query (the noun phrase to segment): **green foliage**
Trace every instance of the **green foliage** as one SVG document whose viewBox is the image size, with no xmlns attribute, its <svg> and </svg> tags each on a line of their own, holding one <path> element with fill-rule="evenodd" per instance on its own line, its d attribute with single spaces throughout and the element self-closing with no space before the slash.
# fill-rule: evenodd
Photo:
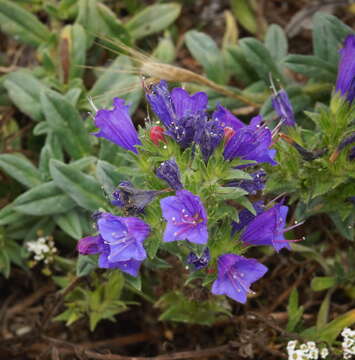
<svg viewBox="0 0 355 360">
<path fill-rule="evenodd" d="M 126 310 L 127 308 L 127 302 L 120 299 L 125 281 L 122 273 L 117 271 L 109 272 L 104 275 L 104 282 L 97 276 L 93 274 L 92 281 L 92 289 L 82 286 L 78 287 L 66 297 L 66 310 L 55 318 L 56 320 L 65 321 L 67 325 L 70 325 L 84 316 L 88 316 L 90 325 L 90 330 L 94 331 L 98 323 L 103 320 L 107 320 L 114 321 L 114 316 Z M 87 275 L 92 269 L 88 263 L 80 265 L 80 276 Z M 68 285 L 67 279 L 63 278 L 58 278 L 57 282 L 64 286 Z M 80 263 L 83 258 L 79 258 Z"/>
<path fill-rule="evenodd" d="M 160 31 L 164 29 L 174 22 L 179 15 L 181 10 L 181 6 L 176 3 L 170 3 L 168 4 L 157 4 L 145 7 L 145 9 L 139 12 L 133 17 L 129 21 L 126 25 L 127 30 L 129 31 L 134 39 L 139 39 L 146 36 L 153 34 Z M 159 14 L 159 21 L 157 21 L 157 14 Z"/>
<path fill-rule="evenodd" d="M 179 292 L 172 292 L 166 294 L 162 297 L 159 300 L 155 305 L 163 310 L 163 312 L 159 318 L 162 321 L 175 321 L 189 323 L 194 323 L 204 325 L 211 325 L 219 318 L 223 315 L 226 316 L 230 316 L 230 312 L 226 309 L 225 304 L 215 299 L 200 301 L 202 300 L 197 300 L 189 299 Z M 197 289 L 191 289 L 191 292 L 200 291 Z"/>
<path fill-rule="evenodd" d="M 0 0 L 0 19 L 1 29 L 5 32 L 15 37 L 19 40 L 29 45 L 38 46 L 44 41 L 48 41 L 51 35 L 51 34 L 47 27 L 42 24 L 36 17 L 24 9 L 22 7 L 7 0 Z"/>
</svg>

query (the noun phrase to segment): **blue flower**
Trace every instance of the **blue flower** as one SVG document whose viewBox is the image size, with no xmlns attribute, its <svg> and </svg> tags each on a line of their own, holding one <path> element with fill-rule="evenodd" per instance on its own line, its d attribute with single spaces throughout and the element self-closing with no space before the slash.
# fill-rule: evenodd
<svg viewBox="0 0 355 360">
<path fill-rule="evenodd" d="M 256 212 L 256 215 L 252 214 L 249 210 L 244 208 L 239 214 L 239 221 L 237 222 L 233 221 L 232 224 L 232 235 L 236 234 L 235 233 L 240 231 L 254 219 L 257 215 L 261 214 L 264 210 L 264 205 L 262 200 L 254 203 L 253 202 L 253 206 Z"/>
<path fill-rule="evenodd" d="M 336 92 L 340 92 L 341 95 L 346 97 L 349 102 L 353 101 L 355 97 L 355 35 L 348 35 L 345 40 L 343 48 L 340 51 L 340 60 L 338 68 L 338 75 L 336 83 Z"/>
<path fill-rule="evenodd" d="M 238 130 L 231 138 L 225 146 L 224 157 L 227 160 L 231 160 L 238 157 L 244 160 L 253 160 L 259 163 L 265 162 L 275 166 L 277 163 L 273 159 L 277 151 L 270 149 L 272 142 L 272 135 L 270 130 L 266 127 L 260 125 L 263 119 L 260 115 L 252 119 L 251 124 Z"/>
<path fill-rule="evenodd" d="M 102 109 L 97 111 L 95 118 L 95 124 L 100 130 L 96 133 L 92 134 L 98 137 L 102 137 L 110 141 L 123 148 L 131 151 L 137 153 L 136 145 L 141 145 L 141 141 L 139 140 L 137 132 L 134 126 L 128 111 L 129 106 L 125 105 L 125 100 L 117 98 L 114 98 L 113 102 L 114 108 L 111 110 Z"/>
<path fill-rule="evenodd" d="M 142 261 L 132 259 L 125 261 L 110 262 L 108 258 L 110 253 L 110 249 L 109 245 L 105 243 L 103 238 L 99 235 L 84 238 L 79 240 L 77 248 L 80 254 L 85 255 L 99 254 L 99 258 L 98 265 L 101 268 L 108 268 L 112 269 L 116 268 L 135 277 L 138 276 L 138 272 Z"/>
<path fill-rule="evenodd" d="M 203 158 L 206 163 L 211 155 L 212 155 L 214 151 L 223 139 L 224 135 L 224 130 L 220 123 L 214 119 L 209 121 L 205 120 L 200 121 L 196 129 L 195 135 L 194 139 L 195 143 L 199 145 Z"/>
<path fill-rule="evenodd" d="M 153 110 L 167 129 L 172 125 L 176 125 L 176 121 L 179 119 L 196 115 L 197 113 L 204 112 L 206 109 L 208 101 L 207 95 L 202 91 L 190 96 L 183 88 L 174 88 L 170 94 L 167 83 L 166 81 L 160 81 L 157 85 L 153 86 L 151 93 L 147 93 L 147 98 Z"/>
<path fill-rule="evenodd" d="M 214 295 L 225 295 L 236 301 L 244 304 L 246 302 L 248 293 L 250 293 L 250 285 L 257 280 L 264 276 L 268 269 L 256 260 L 233 254 L 224 254 L 218 258 L 217 267 L 218 265 L 218 277 L 214 282 L 211 290 Z"/>
<path fill-rule="evenodd" d="M 284 233 L 290 229 L 285 229 L 286 220 L 288 209 L 288 207 L 279 203 L 255 217 L 246 227 L 240 238 L 240 240 L 248 244 L 257 245 L 266 245 L 273 246 L 278 253 L 283 248 L 291 249 L 289 241 L 284 238 Z"/>
<path fill-rule="evenodd" d="M 144 221 L 134 217 L 120 217 L 107 213 L 103 213 L 98 220 L 97 223 L 99 233 L 103 239 L 105 244 L 109 246 L 109 253 L 107 260 L 111 263 L 133 260 L 142 261 L 147 257 L 143 244 L 144 240 L 149 236 L 150 228 Z"/>
<path fill-rule="evenodd" d="M 170 159 L 163 162 L 156 170 L 156 175 L 161 179 L 167 182 L 171 188 L 175 190 L 179 190 L 183 189 L 183 186 L 180 179 L 180 174 L 178 166 L 175 160 L 174 159 Z"/>
<path fill-rule="evenodd" d="M 218 121 L 223 128 L 230 128 L 236 131 L 246 126 L 246 124 L 245 124 L 235 116 L 228 110 L 222 106 L 218 104 L 216 109 L 212 115 L 212 119 Z"/>
<path fill-rule="evenodd" d="M 174 139 L 182 148 L 186 148 L 191 145 L 194 138 L 196 127 L 200 120 L 206 117 L 205 111 L 207 106 L 208 98 L 202 91 L 190 96 L 183 88 L 174 88 L 170 94 L 166 81 L 160 81 L 157 85 L 153 86 L 151 93 L 147 93 L 147 98 L 153 110 L 163 123 L 166 129 L 166 134 Z"/>
<path fill-rule="evenodd" d="M 197 256 L 195 253 L 191 252 L 189 254 L 186 262 L 191 265 L 193 266 L 194 270 L 200 270 L 206 267 L 208 264 L 210 260 L 210 252 L 208 248 L 206 247 L 203 252 L 201 256 Z"/>
<path fill-rule="evenodd" d="M 285 125 L 290 126 L 295 126 L 295 119 L 292 105 L 287 94 L 285 90 L 281 89 L 283 90 L 278 91 L 272 98 L 272 105 L 274 109 Z"/>
<path fill-rule="evenodd" d="M 164 241 L 169 242 L 179 240 L 187 240 L 193 243 L 202 244 L 206 244 L 208 239 L 207 222 L 207 215 L 203 205 L 199 197 L 186 190 L 178 190 L 176 196 L 172 196 L 164 198 L 160 201 L 163 216 L 167 222 L 166 228 L 164 234 Z"/>
</svg>

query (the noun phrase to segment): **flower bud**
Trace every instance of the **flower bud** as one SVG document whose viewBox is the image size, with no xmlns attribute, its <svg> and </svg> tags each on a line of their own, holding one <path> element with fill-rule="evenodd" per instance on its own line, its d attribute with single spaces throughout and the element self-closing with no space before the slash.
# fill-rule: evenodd
<svg viewBox="0 0 355 360">
<path fill-rule="evenodd" d="M 90 255 L 99 253 L 99 246 L 100 236 L 89 236 L 79 240 L 77 247 L 78 252 L 83 255 Z"/>
<path fill-rule="evenodd" d="M 160 141 L 161 141 L 165 142 L 164 131 L 164 130 L 162 127 L 158 126 L 153 126 L 150 130 L 150 138 L 155 145 L 158 145 Z"/>
<path fill-rule="evenodd" d="M 229 127 L 225 127 L 224 130 L 224 137 L 225 143 L 228 143 L 231 138 L 235 133 L 235 130 L 233 128 Z"/>
</svg>

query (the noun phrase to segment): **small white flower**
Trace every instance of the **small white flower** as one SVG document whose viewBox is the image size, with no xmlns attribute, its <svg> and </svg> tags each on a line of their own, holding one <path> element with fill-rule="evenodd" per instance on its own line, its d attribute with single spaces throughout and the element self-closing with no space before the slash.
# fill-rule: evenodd
<svg viewBox="0 0 355 360">
<path fill-rule="evenodd" d="M 316 343 L 314 341 L 310 341 L 306 343 L 306 344 L 308 348 L 308 349 L 313 350 L 311 349 L 316 349 L 317 347 L 316 348 Z"/>
<path fill-rule="evenodd" d="M 291 340 L 293 341 L 289 341 L 287 345 L 287 350 L 294 350 L 297 344 L 297 340 Z"/>
<path fill-rule="evenodd" d="M 310 359 L 317 360 L 319 355 L 319 352 L 317 348 L 313 349 L 311 349 L 308 354 L 308 359 Z"/>
<path fill-rule="evenodd" d="M 291 356 L 289 356 L 289 360 L 302 360 L 306 359 L 304 352 L 301 350 L 296 350 L 294 351 L 293 351 Z"/>
<path fill-rule="evenodd" d="M 300 347 L 301 350 L 308 350 L 308 346 L 305 344 L 301 344 Z"/>
<path fill-rule="evenodd" d="M 320 353 L 321 358 L 323 359 L 327 358 L 327 357 L 329 354 L 329 350 L 327 348 L 323 348 Z"/>
</svg>

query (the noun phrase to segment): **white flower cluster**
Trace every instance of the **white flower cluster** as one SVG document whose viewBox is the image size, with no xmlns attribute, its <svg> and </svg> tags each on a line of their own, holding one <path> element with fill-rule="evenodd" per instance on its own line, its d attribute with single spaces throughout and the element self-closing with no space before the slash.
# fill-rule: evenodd
<svg viewBox="0 0 355 360">
<path fill-rule="evenodd" d="M 355 330 L 351 330 L 350 328 L 344 328 L 341 334 L 343 337 L 342 347 L 343 351 L 343 358 L 346 359 L 351 359 L 354 355 L 355 357 Z"/>
<path fill-rule="evenodd" d="M 45 264 L 47 264 L 53 261 L 54 255 L 57 251 L 57 247 L 56 249 L 52 236 L 47 236 L 45 237 L 40 237 L 36 240 L 27 242 L 26 245 L 28 251 L 34 254 L 34 260 L 37 261 L 41 261 L 43 260 Z"/>
<path fill-rule="evenodd" d="M 298 341 L 294 340 L 295 341 L 289 341 L 287 346 L 288 360 L 309 360 L 326 359 L 329 353 L 328 349 L 324 346 L 321 350 L 317 348 L 316 342 L 310 341 L 304 344 L 300 344 L 299 348 L 297 350 Z"/>
</svg>

